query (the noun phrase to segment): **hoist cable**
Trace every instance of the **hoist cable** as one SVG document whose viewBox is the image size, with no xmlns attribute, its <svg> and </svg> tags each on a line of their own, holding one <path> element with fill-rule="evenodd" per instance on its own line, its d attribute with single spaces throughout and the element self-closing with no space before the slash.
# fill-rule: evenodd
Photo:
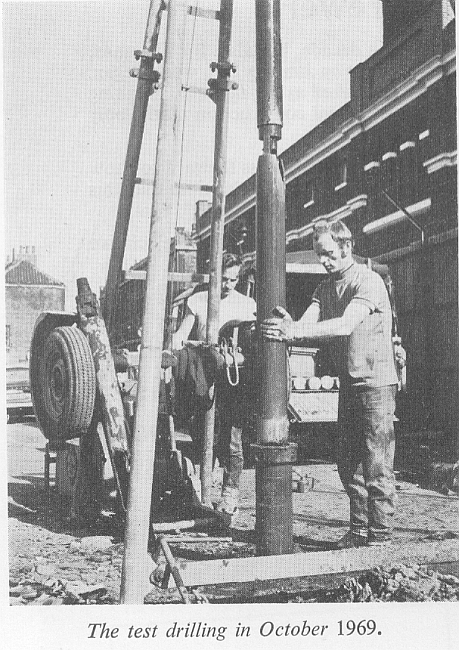
<svg viewBox="0 0 459 650">
<path fill-rule="evenodd" d="M 174 235 L 174 253 L 171 260 L 172 268 L 168 271 L 175 271 L 177 264 L 177 253 L 176 249 L 177 241 L 177 229 L 180 205 L 181 187 L 183 164 L 185 126 L 187 115 L 187 102 L 192 60 L 197 20 L 197 15 L 199 7 L 199 2 L 197 2 L 192 11 L 194 18 L 189 51 L 188 65 L 186 79 L 186 84 L 184 88 L 185 92 L 185 96 L 183 104 L 180 150 L 179 161 L 179 169 L 176 208 Z M 173 283 L 171 280 L 168 284 L 168 295 L 167 304 L 171 307 L 172 301 Z M 168 343 L 168 347 L 172 348 L 172 337 L 169 337 Z M 167 318 L 170 318 L 168 313 Z"/>
</svg>

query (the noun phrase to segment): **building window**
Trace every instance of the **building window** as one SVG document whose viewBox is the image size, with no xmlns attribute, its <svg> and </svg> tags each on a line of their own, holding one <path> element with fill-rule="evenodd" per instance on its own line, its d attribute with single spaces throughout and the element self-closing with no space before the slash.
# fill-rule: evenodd
<svg viewBox="0 0 459 650">
<path fill-rule="evenodd" d="M 347 185 L 348 179 L 348 167 L 347 160 L 343 159 L 338 162 L 337 168 L 336 179 L 335 192 L 343 188 Z"/>
<path fill-rule="evenodd" d="M 443 30 L 455 17 L 455 4 L 454 0 L 442 0 L 442 24 Z"/>
<path fill-rule="evenodd" d="M 10 325 L 6 325 L 6 348 L 9 349 L 12 347 L 11 334 L 11 327 Z"/>
<path fill-rule="evenodd" d="M 303 207 L 306 208 L 314 204 L 314 188 L 311 182 L 306 181 L 304 187 L 304 202 L 305 200 Z"/>
</svg>

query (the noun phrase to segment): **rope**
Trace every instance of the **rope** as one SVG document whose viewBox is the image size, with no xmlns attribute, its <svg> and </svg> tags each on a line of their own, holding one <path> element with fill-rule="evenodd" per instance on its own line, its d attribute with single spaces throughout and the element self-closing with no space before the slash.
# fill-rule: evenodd
<svg viewBox="0 0 459 650">
<path fill-rule="evenodd" d="M 191 66 L 197 20 L 197 14 L 199 7 L 199 1 L 194 8 L 194 19 L 191 39 L 187 73 L 186 79 L 185 94 L 182 122 L 180 152 L 179 163 L 179 181 L 177 191 L 177 204 L 175 226 L 177 228 L 179 213 L 181 189 L 181 184 L 183 164 L 184 141 L 185 125 L 187 114 L 187 105 L 189 82 L 191 70 Z"/>
<path fill-rule="evenodd" d="M 176 249 L 177 241 L 177 228 L 179 216 L 183 163 L 185 126 L 187 115 L 187 104 L 189 84 L 191 69 L 192 57 L 194 45 L 197 20 L 197 14 L 199 7 L 199 2 L 196 2 L 196 5 L 193 9 L 194 18 L 190 46 L 186 79 L 185 92 L 185 97 L 183 106 L 180 151 L 179 160 L 179 175 L 177 191 L 176 213 L 175 218 L 174 247 L 174 254 L 172 260 L 172 268 L 168 271 L 176 271 L 177 261 Z M 168 285 L 168 297 L 167 304 L 171 306 L 172 300 L 173 283 L 171 281 Z M 168 343 L 168 347 L 172 349 L 172 337 L 170 337 Z"/>
<path fill-rule="evenodd" d="M 227 380 L 230 386 L 234 387 L 239 384 L 239 369 L 237 357 L 237 347 L 233 345 L 229 346 L 224 338 L 221 344 L 221 351 L 223 354 L 225 362 L 225 367 Z M 234 380 L 232 379 L 230 367 L 234 364 L 235 371 L 235 375 Z M 228 357 L 232 358 L 233 362 L 228 364 Z"/>
</svg>

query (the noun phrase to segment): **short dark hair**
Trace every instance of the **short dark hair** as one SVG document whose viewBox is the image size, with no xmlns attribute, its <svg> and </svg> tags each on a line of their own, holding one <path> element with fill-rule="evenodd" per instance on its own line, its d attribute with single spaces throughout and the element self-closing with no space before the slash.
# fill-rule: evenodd
<svg viewBox="0 0 459 650">
<path fill-rule="evenodd" d="M 222 259 L 222 270 L 225 270 L 232 267 L 237 266 L 241 266 L 242 262 L 241 258 L 237 255 L 230 253 L 224 253 Z"/>
<path fill-rule="evenodd" d="M 333 240 L 343 249 L 345 242 L 350 242 L 353 247 L 353 237 L 351 232 L 347 226 L 340 220 L 337 220 L 333 222 L 326 221 L 325 219 L 321 219 L 314 224 L 313 231 L 313 240 L 315 243 L 322 234 L 330 234 Z"/>
</svg>

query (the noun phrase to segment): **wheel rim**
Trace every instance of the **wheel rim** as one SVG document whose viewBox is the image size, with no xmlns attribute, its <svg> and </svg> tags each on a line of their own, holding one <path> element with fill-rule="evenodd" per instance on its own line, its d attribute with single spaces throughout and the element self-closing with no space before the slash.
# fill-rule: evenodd
<svg viewBox="0 0 459 650">
<path fill-rule="evenodd" d="M 64 362 L 61 356 L 57 352 L 51 359 L 48 368 L 48 373 L 49 381 L 47 382 L 48 388 L 49 405 L 52 409 L 56 417 L 60 417 L 63 414 L 65 406 L 65 395 L 68 388 L 68 383 L 66 375 L 66 370 Z"/>
<path fill-rule="evenodd" d="M 56 399 L 61 403 L 64 393 L 64 388 L 65 382 L 63 372 L 63 364 L 61 360 L 59 360 L 52 369 L 51 387 Z"/>
</svg>

